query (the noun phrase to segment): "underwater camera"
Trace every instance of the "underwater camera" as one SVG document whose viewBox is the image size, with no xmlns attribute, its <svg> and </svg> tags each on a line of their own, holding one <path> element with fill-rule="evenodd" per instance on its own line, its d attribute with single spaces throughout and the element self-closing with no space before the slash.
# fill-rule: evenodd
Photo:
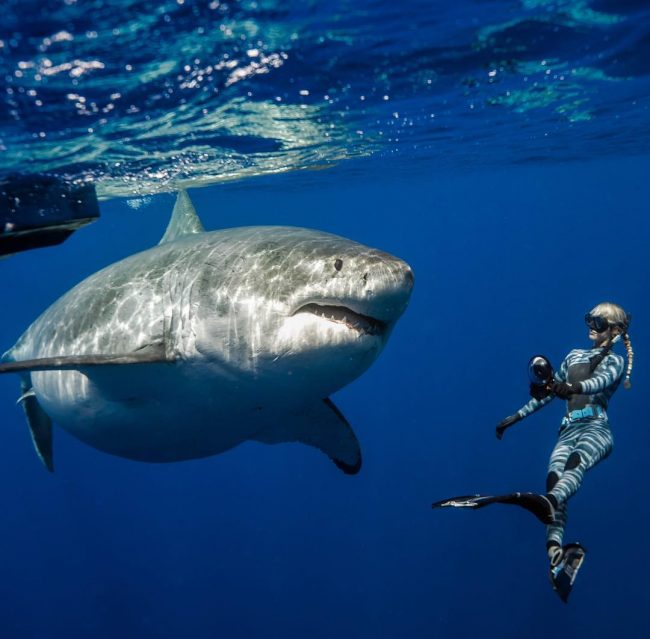
<svg viewBox="0 0 650 639">
<path fill-rule="evenodd" d="M 0 177 L 0 257 L 27 250 L 60 244 L 75 231 L 93 221 L 99 217 L 99 207 L 94 185 L 90 184 L 73 184 L 57 176 L 38 174 L 21 174 Z"/>
<path fill-rule="evenodd" d="M 554 377 L 554 371 L 549 359 L 541 355 L 536 355 L 531 358 L 528 365 L 528 373 L 530 381 L 530 395 L 537 400 L 543 399 L 551 394 L 551 390 Z"/>
</svg>

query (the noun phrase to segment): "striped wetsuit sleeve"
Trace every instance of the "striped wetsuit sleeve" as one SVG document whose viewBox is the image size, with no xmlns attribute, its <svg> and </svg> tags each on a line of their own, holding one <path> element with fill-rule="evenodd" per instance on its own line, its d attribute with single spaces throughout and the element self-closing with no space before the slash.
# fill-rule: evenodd
<svg viewBox="0 0 650 639">
<path fill-rule="evenodd" d="M 554 395 L 550 395 L 540 400 L 533 398 L 521 408 L 517 411 L 517 415 L 523 419 L 524 418 L 535 412 L 553 400 Z M 568 366 L 568 356 L 563 361 L 558 371 L 556 371 L 554 377 L 556 381 L 566 381 Z"/>
<path fill-rule="evenodd" d="M 619 354 L 610 353 L 598 367 L 596 372 L 588 378 L 580 382 L 583 394 L 592 395 L 601 392 L 605 389 L 619 382 L 624 370 L 624 360 Z"/>
<path fill-rule="evenodd" d="M 553 399 L 554 395 L 550 395 L 540 400 L 533 398 L 526 404 L 517 411 L 517 415 L 523 419 L 524 418 L 535 412 L 545 405 L 549 403 Z"/>
</svg>

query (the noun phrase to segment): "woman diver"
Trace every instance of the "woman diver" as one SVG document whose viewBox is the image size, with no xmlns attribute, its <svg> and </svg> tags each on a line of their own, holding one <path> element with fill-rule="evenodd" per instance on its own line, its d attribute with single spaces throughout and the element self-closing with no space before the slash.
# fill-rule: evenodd
<svg viewBox="0 0 650 639">
<path fill-rule="evenodd" d="M 631 388 L 630 378 L 633 362 L 633 352 L 628 332 L 631 317 L 619 306 L 612 303 L 601 303 L 584 316 L 594 348 L 572 350 L 563 361 L 548 389 L 551 393 L 539 399 L 533 398 L 513 415 L 506 418 L 496 428 L 496 436 L 501 439 L 506 429 L 546 405 L 556 396 L 567 400 L 567 412 L 561 422 L 558 441 L 550 456 L 546 486 L 547 494 L 541 497 L 547 501 L 548 519 L 553 521 L 547 527 L 547 550 L 552 567 L 562 559 L 562 541 L 567 518 L 567 502 L 579 489 L 585 472 L 609 455 L 613 446 L 613 439 L 606 411 L 610 399 L 619 386 L 625 370 L 624 388 Z M 611 351 L 615 342 L 623 338 L 628 357 L 627 371 L 623 357 Z"/>
<path fill-rule="evenodd" d="M 531 400 L 514 414 L 509 416 L 496 426 L 496 436 L 500 440 L 507 429 L 547 404 L 556 396 L 567 401 L 567 411 L 561 423 L 558 440 L 550 457 L 546 482 L 546 494 L 520 493 L 498 496 L 484 496 L 476 495 L 453 498 L 434 503 L 433 507 L 467 507 L 476 509 L 492 503 L 507 503 L 519 505 L 530 511 L 546 524 L 546 547 L 551 566 L 551 577 L 554 586 L 565 602 L 584 555 L 584 549 L 578 544 L 562 545 L 567 518 L 567 502 L 579 489 L 585 473 L 610 454 L 614 443 L 606 411 L 610 399 L 624 378 L 624 388 L 631 388 L 630 378 L 634 356 L 628 332 L 631 316 L 618 305 L 611 303 L 600 303 L 584 317 L 594 346 L 590 349 L 575 349 L 568 354 L 557 371 L 553 373 L 547 360 L 541 357 L 531 359 Z M 628 359 L 626 369 L 624 358 L 612 351 L 614 344 L 623 339 Z M 560 584 L 560 569 L 564 570 L 565 585 Z"/>
</svg>

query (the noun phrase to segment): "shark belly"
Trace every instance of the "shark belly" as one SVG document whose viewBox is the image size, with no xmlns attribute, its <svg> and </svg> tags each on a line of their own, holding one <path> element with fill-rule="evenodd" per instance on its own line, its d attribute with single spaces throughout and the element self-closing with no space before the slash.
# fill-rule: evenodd
<svg viewBox="0 0 650 639">
<path fill-rule="evenodd" d="M 254 436 L 263 425 L 262 407 L 250 397 L 237 392 L 236 386 L 210 377 L 201 377 L 183 370 L 178 364 L 154 364 L 129 367 L 108 367 L 87 373 L 73 370 L 33 372 L 32 387 L 40 404 L 49 416 L 66 431 L 90 446 L 114 455 L 140 461 L 157 462 L 172 462 L 205 457 L 221 453 Z"/>
</svg>

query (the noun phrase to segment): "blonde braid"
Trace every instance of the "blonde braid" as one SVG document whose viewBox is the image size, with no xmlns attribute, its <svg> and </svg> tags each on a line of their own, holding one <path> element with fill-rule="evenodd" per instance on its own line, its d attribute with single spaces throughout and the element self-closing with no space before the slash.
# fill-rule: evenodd
<svg viewBox="0 0 650 639">
<path fill-rule="evenodd" d="M 623 334 L 623 339 L 624 343 L 627 353 L 628 358 L 627 367 L 625 378 L 623 385 L 625 389 L 631 389 L 631 383 L 630 378 L 633 365 L 634 355 L 634 351 L 633 351 L 630 338 L 627 332 Z"/>
</svg>

